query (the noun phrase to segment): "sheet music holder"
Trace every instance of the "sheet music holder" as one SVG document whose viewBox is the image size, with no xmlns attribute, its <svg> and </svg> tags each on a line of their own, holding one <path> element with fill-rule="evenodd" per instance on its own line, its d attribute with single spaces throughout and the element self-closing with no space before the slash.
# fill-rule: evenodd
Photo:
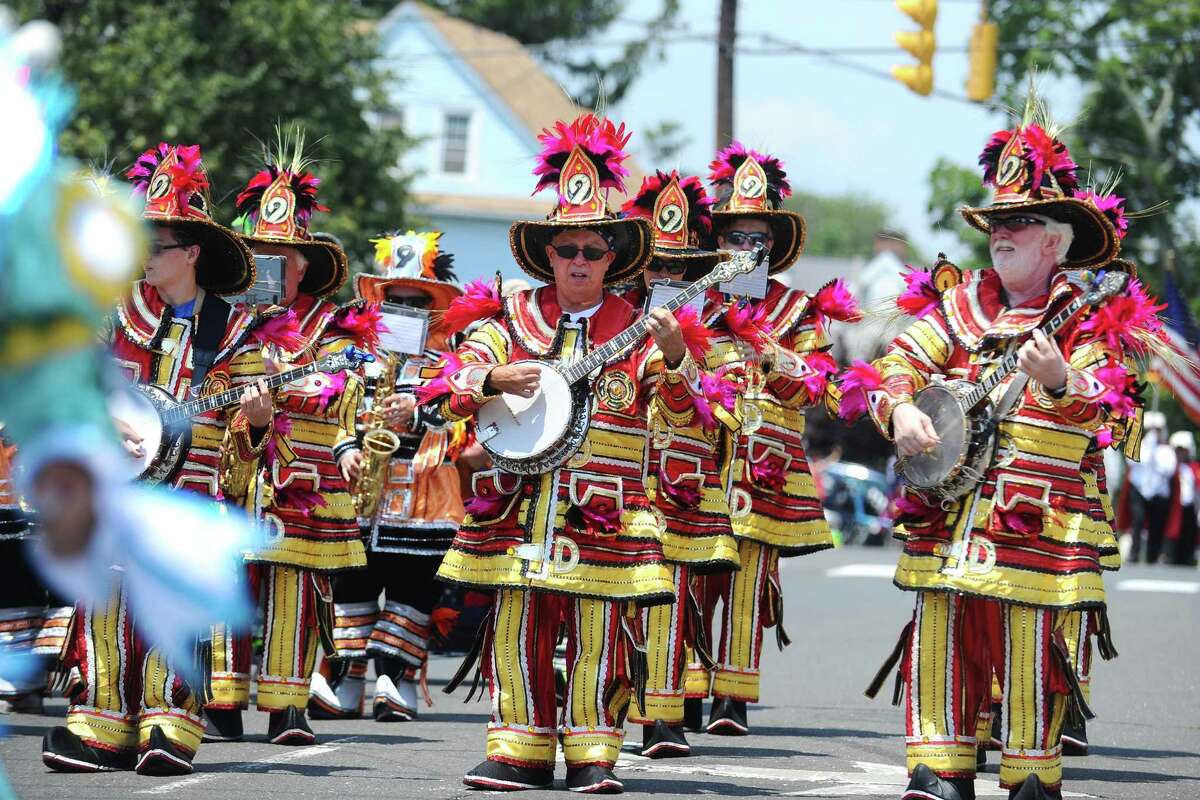
<svg viewBox="0 0 1200 800">
<path fill-rule="evenodd" d="M 661 307 L 689 286 L 688 282 L 661 280 L 656 280 L 650 284 L 650 293 L 645 304 L 644 311 L 647 312 L 654 308 Z M 695 310 L 698 317 L 702 317 L 705 303 L 705 294 L 701 293 L 686 306 Z"/>
<path fill-rule="evenodd" d="M 380 342 L 383 347 L 393 353 L 407 355 L 416 355 L 424 352 L 429 329 L 429 316 L 427 311 L 386 302 L 381 305 L 382 322 L 387 330 L 380 335 Z"/>
<path fill-rule="evenodd" d="M 231 305 L 243 304 L 248 306 L 261 305 L 280 305 L 284 292 L 284 280 L 286 272 L 286 257 L 278 255 L 254 255 L 256 274 L 256 280 L 244 293 L 223 298 Z"/>
<path fill-rule="evenodd" d="M 732 280 L 720 283 L 719 289 L 723 294 L 756 299 L 760 299 L 766 296 L 768 285 L 769 264 L 765 258 L 752 272 L 735 276 Z"/>
</svg>

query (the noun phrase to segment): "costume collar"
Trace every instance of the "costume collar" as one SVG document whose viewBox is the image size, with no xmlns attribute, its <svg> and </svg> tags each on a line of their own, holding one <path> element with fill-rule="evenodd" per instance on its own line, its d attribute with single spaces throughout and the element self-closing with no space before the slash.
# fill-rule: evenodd
<svg viewBox="0 0 1200 800">
<path fill-rule="evenodd" d="M 118 320 L 127 338 L 140 347 L 148 349 L 163 322 L 163 314 L 168 306 L 155 288 L 141 279 L 134 283 L 132 290 L 117 307 Z M 227 351 L 240 344 L 254 319 L 246 312 L 232 309 L 220 344 L 217 360 L 221 360 Z M 198 293 L 196 303 L 213 302 L 216 298 L 208 298 Z"/>
<path fill-rule="evenodd" d="M 952 334 L 968 351 L 977 352 L 989 343 L 1024 336 L 1041 324 L 1048 311 L 1057 301 L 1074 293 L 1075 289 L 1069 282 L 1066 273 L 1061 271 L 1054 275 L 1048 293 L 1011 308 L 1004 306 L 1003 288 L 998 273 L 993 269 L 981 269 L 966 272 L 962 282 L 942 294 L 942 309 Z"/>
<path fill-rule="evenodd" d="M 557 300 L 556 286 L 550 285 L 536 289 L 515 293 L 506 298 L 505 302 L 510 333 L 524 350 L 536 355 L 543 355 L 549 350 L 554 340 L 560 318 L 565 315 Z M 633 322 L 638 312 L 627 302 L 611 292 L 606 291 L 600 307 L 588 320 L 588 338 L 591 345 L 598 346 L 620 333 Z"/>
</svg>

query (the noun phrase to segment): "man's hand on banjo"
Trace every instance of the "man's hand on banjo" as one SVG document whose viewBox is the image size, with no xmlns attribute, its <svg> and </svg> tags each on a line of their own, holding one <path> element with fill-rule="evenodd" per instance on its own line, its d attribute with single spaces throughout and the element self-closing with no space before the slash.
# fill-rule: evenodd
<svg viewBox="0 0 1200 800">
<path fill-rule="evenodd" d="M 1032 338 L 1020 347 L 1017 357 L 1018 368 L 1032 379 L 1038 382 L 1046 389 L 1053 392 L 1059 392 L 1066 384 L 1067 363 L 1056 341 L 1052 338 L 1048 337 L 1040 330 L 1035 330 Z"/>
<path fill-rule="evenodd" d="M 942 441 L 933 426 L 930 417 L 911 403 L 903 403 L 894 409 L 892 415 L 892 425 L 893 435 L 899 457 L 914 455 L 930 450 Z"/>
<path fill-rule="evenodd" d="M 540 382 L 539 370 L 535 365 L 527 363 L 515 363 L 497 366 L 489 372 L 485 384 L 486 388 L 499 392 L 524 397 L 533 397 L 537 390 Z"/>
</svg>

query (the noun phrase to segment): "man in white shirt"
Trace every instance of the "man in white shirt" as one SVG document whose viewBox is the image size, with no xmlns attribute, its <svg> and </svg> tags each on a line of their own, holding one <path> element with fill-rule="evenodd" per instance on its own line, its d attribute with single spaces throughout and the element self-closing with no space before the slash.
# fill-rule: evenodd
<svg viewBox="0 0 1200 800">
<path fill-rule="evenodd" d="M 1170 501 L 1171 483 L 1177 467 L 1176 454 L 1166 441 L 1167 437 L 1165 416 L 1160 412 L 1152 411 L 1145 414 L 1144 425 L 1145 433 L 1141 447 L 1140 461 L 1129 466 L 1132 545 L 1127 560 L 1130 564 L 1138 562 L 1141 556 L 1142 530 L 1146 530 L 1146 563 L 1155 563 L 1161 553 Z"/>
</svg>

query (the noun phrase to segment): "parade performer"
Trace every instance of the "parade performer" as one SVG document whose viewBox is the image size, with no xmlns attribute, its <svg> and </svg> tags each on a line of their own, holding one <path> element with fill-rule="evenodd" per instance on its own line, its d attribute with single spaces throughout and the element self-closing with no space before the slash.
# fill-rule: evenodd
<svg viewBox="0 0 1200 800">
<path fill-rule="evenodd" d="M 823 402 L 828 378 L 835 370 L 826 331 L 831 320 L 850 322 L 859 319 L 858 306 L 839 279 L 812 294 L 790 289 L 772 277 L 761 299 L 734 298 L 710 324 L 722 321 L 729 335 L 715 335 L 708 363 L 736 382 L 740 399 L 736 411 L 739 427 L 733 466 L 730 505 L 733 534 L 738 540 L 740 569 L 725 579 L 707 577 L 702 593 L 710 615 L 717 596 L 724 600 L 715 668 L 710 671 L 696 661 L 690 666 L 687 690 L 689 727 L 700 725 L 702 698 L 711 693 L 714 699 L 706 731 L 722 735 L 746 735 L 749 731 L 746 705 L 759 699 L 761 653 L 765 628 L 775 627 L 780 648 L 789 643 L 782 626 L 783 601 L 778 571 L 778 558 L 802 555 L 834 547 L 804 448 L 804 408 Z M 777 275 L 793 265 L 803 249 L 806 229 L 803 216 L 780 206 L 791 191 L 781 160 L 747 149 L 737 142 L 719 153 L 711 165 L 710 180 L 720 201 L 713 212 L 716 248 L 723 250 L 749 250 L 761 244 L 768 248 L 768 274 Z"/>
<path fill-rule="evenodd" d="M 257 695 L 257 709 L 269 713 L 268 741 L 283 745 L 309 745 L 316 741 L 305 715 L 318 642 L 331 654 L 333 621 L 331 575 L 367 564 L 347 484 L 360 457 L 355 438 L 355 418 L 362 395 L 362 381 L 352 373 L 317 373 L 282 387 L 277 396 L 279 410 L 263 467 L 252 475 L 251 507 L 277 534 L 266 547 L 248 556 L 250 583 L 263 609 L 263 648 Z M 235 224 L 255 254 L 285 257 L 284 319 L 294 319 L 300 331 L 288 340 L 267 342 L 263 352 L 270 369 L 291 368 L 352 346 L 373 347 L 377 341 L 377 311 L 363 302 L 342 307 L 325 298 L 340 288 L 349 274 L 346 253 L 333 242 L 312 239 L 307 230 L 313 213 L 327 210 L 317 199 L 318 180 L 303 153 L 303 133 L 280 134 L 279 152 L 263 154 L 267 162 L 235 199 L 240 218 Z M 209 724 L 206 738 L 218 741 L 239 741 L 243 734 L 242 711 L 248 707 L 250 647 L 248 631 L 222 631 L 214 636 L 212 651 L 213 699 L 206 707 Z"/>
<path fill-rule="evenodd" d="M 917 393 L 941 375 L 977 381 L 1010 354 L 1019 368 L 993 388 L 998 405 L 998 448 L 977 487 L 946 503 L 905 489 L 897 531 L 905 546 L 894 579 L 899 588 L 917 593 L 914 618 L 867 693 L 878 691 L 893 661 L 900 660 L 905 702 L 907 761 L 912 780 L 901 797 L 956 799 L 974 797 L 976 716 L 988 699 L 994 673 L 1002 690 L 1000 785 L 1021 800 L 1061 797 L 1061 732 L 1065 718 L 1090 714 L 1069 659 L 1064 630 L 1077 610 L 1088 609 L 1106 633 L 1102 557 L 1107 535 L 1093 517 L 1080 470 L 1087 448 L 1109 421 L 1131 416 L 1141 401 L 1126 359 L 1158 343 L 1157 308 L 1137 284 L 1047 337 L 1039 328 L 1091 283 L 1093 276 L 1080 270 L 1103 268 L 1118 253 L 1119 241 L 1112 222 L 1078 184 L 1075 165 L 1033 92 L 1018 127 L 993 134 L 980 159 L 985 182 L 996 189 L 992 206 L 962 210 L 967 222 L 990 236 L 991 268 L 962 273 L 945 262 L 931 273 L 913 274 L 899 305 L 920 316 L 873 365 L 856 362 L 842 382 L 841 412 L 848 417 L 865 408 L 903 458 L 939 447 L 940 440 L 930 419 L 911 402 Z"/>
<path fill-rule="evenodd" d="M 640 313 L 606 287 L 636 279 L 652 254 L 652 230 L 643 218 L 615 219 L 607 209 L 606 190 L 624 191 L 626 131 L 586 113 L 569 124 L 561 121 L 541 134 L 537 189 L 556 187 L 559 203 L 547 220 L 516 222 L 509 233 L 516 264 L 547 287 L 500 296 L 499 291 L 471 298 L 478 317 L 487 318 L 452 355 L 440 378 L 423 391 L 449 420 L 469 420 L 490 401 L 545 408 L 538 369 L 527 359 L 553 359 L 576 365 L 589 354 L 626 345 L 574 386 L 575 409 L 553 409 L 557 413 L 585 413 L 581 444 L 565 463 L 552 462 L 521 475 L 496 468 L 475 473 L 469 511 L 438 573 L 444 581 L 496 592 L 482 647 L 482 667 L 491 688 L 492 706 L 485 760 L 463 778 L 468 787 L 507 790 L 551 786 L 557 745 L 561 736 L 569 789 L 582 792 L 617 792 L 623 788 L 612 771 L 620 751 L 630 694 L 644 687 L 645 655 L 638 638 L 637 606 L 672 602 L 675 591 L 659 540 L 659 522 L 643 485 L 648 409 L 658 403 L 664 419 L 682 425 L 691 421 L 698 374 L 673 315 L 659 309 L 639 323 Z M 567 683 L 561 719 L 556 713 L 553 651 L 563 622 L 567 631 Z M 651 361 L 644 331 L 652 334 L 662 355 L 660 372 Z M 484 446 L 496 431 L 479 429 Z M 633 325 L 638 337 L 617 339 Z"/>
<path fill-rule="evenodd" d="M 708 652 L 707 640 L 695 638 L 704 631 L 699 601 L 692 589 L 692 576 L 727 572 L 738 567 L 738 550 L 730 528 L 728 499 L 736 432 L 736 383 L 706 368 L 710 342 L 716 332 L 728 333 L 723 324 L 724 300 L 716 293 L 701 299 L 701 313 L 688 306 L 675 312 L 691 355 L 701 369 L 703 396 L 696 400 L 698 414 L 691 425 L 673 427 L 652 410 L 649 421 L 651 446 L 646 475 L 647 491 L 663 518 L 662 549 L 674 572 L 675 602 L 644 610 L 648 673 L 644 704 L 635 698 L 628 719 L 643 726 L 642 754 L 654 758 L 689 755 L 690 749 L 683 730 L 685 673 L 689 654 Z M 698 246 L 712 235 L 711 200 L 698 177 L 659 172 L 645 179 L 639 192 L 622 207 L 623 216 L 646 218 L 654 228 L 654 254 L 642 277 L 644 283 L 624 295 L 634 307 L 643 308 L 656 280 L 692 282 L 708 274 L 721 259 L 721 254 Z"/>
<path fill-rule="evenodd" d="M 272 431 L 272 401 L 263 381 L 262 336 L 252 315 L 232 308 L 220 296 L 241 292 L 254 281 L 251 255 L 237 235 L 210 219 L 209 183 L 198 147 L 161 144 L 144 152 L 126 174 L 146 199 L 144 218 L 154 225 L 145 276 L 118 307 L 110 343 L 113 358 L 129 380 L 162 388 L 179 400 L 245 385 L 239 409 L 207 411 L 193 418 L 189 445 L 171 486 L 205 496 L 235 501 L 246 486 L 223 480 L 222 461 L 250 466 L 260 457 Z M 127 595 L 118 584 L 108 607 L 77 607 L 72 636 L 63 665 L 77 669 L 77 681 L 66 689 L 71 700 L 66 726 L 51 729 L 43 743 L 43 762 L 58 771 L 100 771 L 132 768 L 145 775 L 188 774 L 204 729 L 200 708 L 205 687 L 189 685 L 157 649 L 146 645 L 138 636 L 138 620 L 130 616 Z M 136 455 L 142 443 L 136 432 L 125 430 L 125 446 Z"/>
<path fill-rule="evenodd" d="M 450 335 L 457 332 L 454 317 L 443 316 L 452 301 L 463 294 L 453 283 L 452 255 L 439 251 L 440 232 L 409 232 L 376 238 L 375 274 L 357 274 L 354 287 L 359 300 L 403 306 L 426 319 L 429 331 L 420 353 L 381 352 L 379 361 L 366 365 L 366 402 L 359 416 L 364 463 L 353 492 L 367 549 L 368 570 L 341 574 L 334 582 L 336 659 L 326 658 L 313 679 L 309 708 L 314 718 L 356 718 L 361 716 L 368 657 L 375 659 L 376 686 L 373 713 L 377 721 L 414 720 L 418 715 L 418 693 L 434 628 L 434 609 L 443 589 L 434 576 L 465 514 L 455 458 L 466 442 L 466 423 L 448 424 L 431 405 L 417 406 L 415 391 L 425 375 L 447 356 Z"/>
</svg>

